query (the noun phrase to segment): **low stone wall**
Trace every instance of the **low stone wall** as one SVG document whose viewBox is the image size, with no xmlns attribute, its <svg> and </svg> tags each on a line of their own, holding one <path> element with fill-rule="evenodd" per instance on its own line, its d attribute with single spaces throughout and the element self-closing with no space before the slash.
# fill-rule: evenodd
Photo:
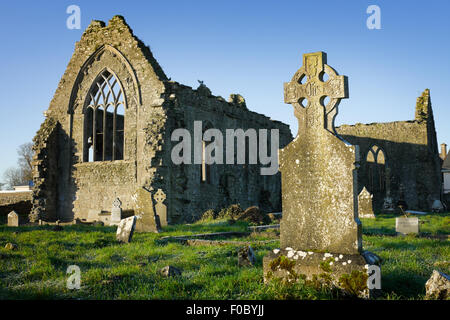
<svg viewBox="0 0 450 320">
<path fill-rule="evenodd" d="M 0 192 L 0 223 L 6 223 L 7 218 L 5 217 L 12 211 L 14 211 L 21 216 L 25 216 L 26 216 L 30 213 L 32 206 L 31 202 L 32 198 L 32 191 L 27 191 L 25 192 Z M 22 217 L 21 218 L 22 223 Z"/>
</svg>

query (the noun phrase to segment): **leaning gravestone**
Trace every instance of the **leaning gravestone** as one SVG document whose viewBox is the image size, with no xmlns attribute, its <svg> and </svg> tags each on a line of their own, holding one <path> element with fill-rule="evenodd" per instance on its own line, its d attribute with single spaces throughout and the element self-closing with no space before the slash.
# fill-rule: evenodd
<svg viewBox="0 0 450 320">
<path fill-rule="evenodd" d="M 396 220 L 396 231 L 397 233 L 402 235 L 413 234 L 418 234 L 419 232 L 419 221 L 418 217 L 397 217 Z"/>
<path fill-rule="evenodd" d="M 298 136 L 279 153 L 280 169 L 282 176 L 282 197 L 283 217 L 280 228 L 280 240 L 281 249 L 275 250 L 264 257 L 264 277 L 265 281 L 274 277 L 291 281 L 292 274 L 303 275 L 310 279 L 329 271 L 334 283 L 338 283 L 342 276 L 349 277 L 352 272 L 363 278 L 367 276 L 366 263 L 367 252 L 362 253 L 362 241 L 361 224 L 358 217 L 357 170 L 359 163 L 359 148 L 344 141 L 335 131 L 334 120 L 338 112 L 337 107 L 341 99 L 348 97 L 347 78 L 339 75 L 326 63 L 326 54 L 322 52 L 303 54 L 303 65 L 294 75 L 291 82 L 285 84 L 285 102 L 292 104 L 299 124 Z M 367 286 L 357 291 L 367 296 Z M 325 72 L 329 78 L 326 82 L 321 80 Z M 329 97 L 329 102 L 324 106 L 325 97 Z"/>
<path fill-rule="evenodd" d="M 166 200 L 166 195 L 161 189 L 157 189 L 159 190 L 155 193 L 154 198 L 156 202 L 155 207 L 156 213 L 160 220 L 160 225 L 163 227 L 168 225 L 167 212 L 167 207 L 162 203 Z"/>
<path fill-rule="evenodd" d="M 136 226 L 136 231 L 141 232 L 153 232 L 158 233 L 160 230 L 160 225 L 159 220 L 154 211 L 153 206 L 152 196 L 150 192 L 143 188 L 139 188 L 133 197 L 133 199 L 135 202 L 135 214 L 137 219 Z"/>
<path fill-rule="evenodd" d="M 19 225 L 19 218 L 18 214 L 14 211 L 13 211 L 8 214 L 8 227 L 18 227 Z"/>
<path fill-rule="evenodd" d="M 359 217 L 362 218 L 375 218 L 375 216 L 373 210 L 373 195 L 364 187 L 358 196 L 358 201 Z"/>
<path fill-rule="evenodd" d="M 135 216 L 131 216 L 131 217 L 121 220 L 118 226 L 116 235 L 116 239 L 120 242 L 127 243 L 131 242 L 132 237 L 135 229 L 136 223 L 136 218 Z"/>
<path fill-rule="evenodd" d="M 122 212 L 121 205 L 122 204 L 119 198 L 116 198 L 113 202 L 113 206 L 111 210 L 110 225 L 117 225 L 120 223 L 121 219 Z"/>
</svg>

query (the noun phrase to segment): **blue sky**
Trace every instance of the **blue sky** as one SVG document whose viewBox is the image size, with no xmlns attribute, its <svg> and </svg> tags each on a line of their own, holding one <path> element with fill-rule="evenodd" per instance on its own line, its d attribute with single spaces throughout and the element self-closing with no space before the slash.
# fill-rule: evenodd
<svg viewBox="0 0 450 320">
<path fill-rule="evenodd" d="M 199 80 L 203 80 L 213 93 L 227 99 L 230 93 L 239 93 L 244 96 L 250 109 L 291 125 L 292 133 L 296 133 L 297 123 L 291 106 L 283 103 L 283 82 L 287 82 L 301 65 L 301 55 L 306 52 L 325 51 L 328 55 L 328 63 L 340 73 L 349 77 L 350 99 L 342 101 L 336 123 L 367 123 L 414 119 L 415 100 L 425 88 L 430 88 L 439 143 L 446 142 L 450 145 L 450 20 L 450 1 L 378 1 L 281 1 L 148 1 L 23 1 L 18 0 L 0 2 L 0 94 L 0 134 L 1 138 L 0 179 L 6 168 L 16 165 L 17 158 L 16 149 L 21 144 L 31 141 L 43 120 L 43 111 L 46 110 L 72 54 L 75 42 L 79 40 L 83 31 L 93 19 L 107 21 L 116 14 L 123 15 L 138 37 L 148 45 L 166 73 L 173 80 L 196 88 Z M 367 7 L 373 3 L 381 8 L 381 30 L 370 30 L 366 27 Z M 68 30 L 66 8 L 73 3 L 81 8 L 81 30 Z"/>
</svg>

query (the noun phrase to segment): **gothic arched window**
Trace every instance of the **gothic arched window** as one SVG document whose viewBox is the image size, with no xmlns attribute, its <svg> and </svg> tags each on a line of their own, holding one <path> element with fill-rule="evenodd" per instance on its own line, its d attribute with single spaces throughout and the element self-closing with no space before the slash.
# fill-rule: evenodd
<svg viewBox="0 0 450 320">
<path fill-rule="evenodd" d="M 380 148 L 375 145 L 368 151 L 366 158 L 366 162 L 368 178 L 368 187 L 372 193 L 376 192 L 380 192 L 385 190 L 386 176 L 385 172 L 386 166 L 386 157 L 384 151 Z"/>
<path fill-rule="evenodd" d="M 124 160 L 124 136 L 125 106 L 126 108 L 125 96 L 121 85 L 115 75 L 108 70 L 104 70 L 96 79 L 88 94 L 85 112 L 84 149 L 84 162 L 99 161 Z"/>
</svg>

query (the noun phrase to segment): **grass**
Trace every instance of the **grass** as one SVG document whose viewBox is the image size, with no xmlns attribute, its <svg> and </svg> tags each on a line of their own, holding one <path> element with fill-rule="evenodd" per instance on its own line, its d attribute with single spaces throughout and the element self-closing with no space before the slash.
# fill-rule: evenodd
<svg viewBox="0 0 450 320">
<path fill-rule="evenodd" d="M 302 282 L 287 286 L 274 282 L 267 285 L 263 284 L 262 260 L 269 250 L 280 247 L 275 231 L 271 230 L 243 238 L 233 238 L 234 240 L 251 241 L 258 261 L 254 267 L 238 268 L 237 263 L 238 245 L 208 246 L 188 246 L 173 242 L 165 243 L 155 241 L 163 237 L 226 231 L 247 231 L 247 224 L 240 222 L 230 225 L 225 221 L 210 220 L 188 225 L 169 226 L 160 234 L 136 233 L 131 244 L 118 244 L 115 239 L 115 227 L 69 226 L 62 231 L 54 231 L 48 226 L 10 228 L 0 225 L 0 299 L 251 299 L 331 299 L 340 298 L 336 292 L 323 289 L 319 290 L 306 286 Z M 382 277 L 383 299 L 423 299 L 425 292 L 424 285 L 434 268 L 450 274 L 450 248 L 447 240 L 411 236 L 395 237 L 395 216 L 384 215 L 374 219 L 363 219 L 364 247 L 383 258 Z M 428 236 L 449 234 L 450 214 L 434 214 L 420 217 L 422 231 Z M 66 272 L 69 265 L 78 265 L 81 270 L 81 290 L 70 290 L 65 287 L 68 276 Z M 165 278 L 158 274 L 158 270 L 169 264 L 184 271 L 181 277 Z M 3 247 L 9 242 L 16 244 L 19 249 L 9 252 Z"/>
</svg>

